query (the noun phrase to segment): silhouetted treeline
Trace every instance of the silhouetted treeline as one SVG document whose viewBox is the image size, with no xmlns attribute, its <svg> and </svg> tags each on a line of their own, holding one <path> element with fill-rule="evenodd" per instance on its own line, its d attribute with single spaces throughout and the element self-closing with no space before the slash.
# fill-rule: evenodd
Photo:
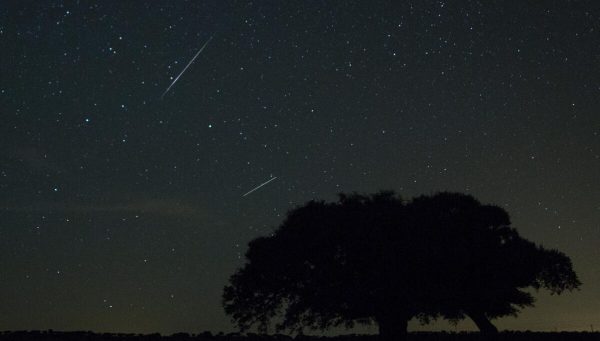
<svg viewBox="0 0 600 341">
<path fill-rule="evenodd" d="M 552 294 L 578 290 L 581 284 L 568 256 L 558 250 L 545 248 L 524 238 L 512 227 L 508 212 L 496 205 L 483 204 L 469 194 L 446 192 L 420 196 L 407 201 L 392 191 L 381 191 L 372 195 L 340 194 L 337 202 L 310 201 L 288 212 L 285 219 L 270 235 L 258 237 L 249 242 L 244 266 L 236 270 L 223 290 L 223 307 L 240 331 L 256 330 L 265 333 L 271 325 L 275 330 L 294 333 L 312 329 L 324 331 L 333 327 L 351 327 L 357 324 L 378 326 L 380 336 L 387 341 L 406 341 L 409 320 L 416 319 L 425 324 L 442 318 L 453 322 L 469 318 L 490 341 L 498 331 L 491 320 L 506 316 L 516 316 L 523 308 L 533 306 L 536 299 L 527 288 L 548 290 Z"/>
<path fill-rule="evenodd" d="M 379 335 L 347 335 L 331 337 L 301 335 L 293 337 L 281 334 L 271 335 L 249 333 L 245 335 L 234 333 L 229 334 L 204 332 L 199 334 L 178 333 L 166 336 L 157 333 L 151 334 L 116 333 L 96 333 L 88 331 L 62 332 L 50 330 L 46 331 L 8 331 L 0 332 L 0 340 L 45 341 L 80 341 L 129 340 L 134 341 L 150 340 L 223 341 L 380 341 Z M 600 332 L 518 332 L 506 331 L 498 334 L 494 340 L 501 341 L 593 341 L 600 340 Z M 462 332 L 458 333 L 438 332 L 413 332 L 408 334 L 408 340 L 419 341 L 484 341 L 488 340 L 487 336 L 477 332 Z"/>
</svg>

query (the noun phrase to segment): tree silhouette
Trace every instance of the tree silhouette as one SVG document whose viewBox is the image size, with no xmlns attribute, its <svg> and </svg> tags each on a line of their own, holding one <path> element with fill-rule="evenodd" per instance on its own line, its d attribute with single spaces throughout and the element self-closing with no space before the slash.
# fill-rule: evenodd
<svg viewBox="0 0 600 341">
<path fill-rule="evenodd" d="M 555 250 L 546 250 L 522 238 L 510 226 L 508 214 L 499 207 L 480 204 L 472 197 L 456 193 L 439 193 L 433 196 L 421 196 L 406 204 L 392 192 L 381 192 L 370 196 L 341 194 L 338 203 L 329 203 L 312 201 L 289 212 L 285 220 L 271 236 L 258 238 L 250 242 L 245 266 L 232 275 L 223 295 L 224 309 L 243 331 L 255 325 L 264 332 L 270 321 L 275 321 L 276 330 L 302 331 L 305 327 L 323 330 L 333 326 L 377 323 L 382 337 L 392 339 L 405 339 L 407 322 L 415 316 L 425 323 L 439 316 L 457 320 L 470 316 L 484 333 L 496 331 L 488 319 L 518 313 L 518 307 L 532 305 L 533 297 L 520 289 L 530 286 L 536 288 L 545 287 L 557 293 L 580 286 L 567 256 Z"/>
</svg>

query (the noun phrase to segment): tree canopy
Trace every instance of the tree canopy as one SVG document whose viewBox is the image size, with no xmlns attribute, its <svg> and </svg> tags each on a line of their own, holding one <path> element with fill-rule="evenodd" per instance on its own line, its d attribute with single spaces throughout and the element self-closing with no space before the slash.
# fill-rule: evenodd
<svg viewBox="0 0 600 341">
<path fill-rule="evenodd" d="M 554 294 L 578 288 L 580 283 L 567 256 L 556 250 L 547 250 L 523 238 L 511 227 L 508 213 L 498 206 L 481 204 L 470 195 L 444 192 L 429 196 L 421 196 L 406 202 L 390 191 L 370 195 L 340 194 L 338 202 L 311 201 L 288 212 L 286 218 L 271 236 L 258 238 L 250 242 L 246 257 L 246 264 L 232 275 L 223 295 L 223 307 L 242 331 L 255 326 L 264 332 L 271 321 L 277 330 L 300 331 L 304 328 L 323 329 L 341 325 L 349 327 L 357 323 L 377 323 L 382 336 L 400 338 L 406 334 L 407 321 L 417 316 L 423 322 L 439 317 L 457 320 L 470 317 L 483 332 L 496 332 L 489 319 L 518 313 L 520 308 L 533 305 L 534 299 L 524 288 L 547 288 Z"/>
</svg>

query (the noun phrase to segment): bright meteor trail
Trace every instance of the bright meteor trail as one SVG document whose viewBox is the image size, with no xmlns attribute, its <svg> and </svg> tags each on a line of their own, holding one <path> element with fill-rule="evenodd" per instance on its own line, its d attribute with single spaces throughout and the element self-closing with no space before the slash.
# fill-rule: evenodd
<svg viewBox="0 0 600 341">
<path fill-rule="evenodd" d="M 241 196 L 244 197 L 250 194 L 255 191 L 271 182 L 276 179 L 277 179 L 277 177 L 273 177 L 267 181 L 257 186 L 248 192 Z"/>
<path fill-rule="evenodd" d="M 173 81 L 169 87 L 164 91 L 160 98 L 163 99 L 163 98 L 174 85 L 178 80 L 181 76 L 188 68 L 194 61 L 198 56 L 204 49 L 212 39 L 212 37 L 210 37 L 190 61 L 180 73 Z"/>
</svg>

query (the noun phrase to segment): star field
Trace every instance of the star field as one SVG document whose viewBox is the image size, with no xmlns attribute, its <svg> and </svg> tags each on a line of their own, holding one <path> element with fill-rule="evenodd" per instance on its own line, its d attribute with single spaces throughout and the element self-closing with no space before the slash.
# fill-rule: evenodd
<svg viewBox="0 0 600 341">
<path fill-rule="evenodd" d="M 581 291 L 557 297 L 539 293 L 536 307 L 527 309 L 518 317 L 495 321 L 500 329 L 539 330 L 584 330 L 600 325 L 599 253 L 600 237 L 600 50 L 600 7 L 594 1 L 526 2 L 516 1 L 381 1 L 280 2 L 172 1 L 135 2 L 54 0 L 38 2 L 5 1 L 0 4 L 0 242 L 0 330 L 39 329 L 135 332 L 232 331 L 233 327 L 221 308 L 221 291 L 229 276 L 242 264 L 247 242 L 270 233 L 292 207 L 313 199 L 334 200 L 337 192 L 371 192 L 392 188 L 406 198 L 440 190 L 460 191 L 505 208 L 523 237 L 569 254 L 583 285 Z M 469 320 L 454 327 L 442 321 L 429 326 L 410 325 L 412 329 L 473 329 Z M 180 77 L 176 79 L 206 41 L 213 38 Z M 249 191 L 275 177 L 273 181 L 245 196 Z"/>
</svg>

